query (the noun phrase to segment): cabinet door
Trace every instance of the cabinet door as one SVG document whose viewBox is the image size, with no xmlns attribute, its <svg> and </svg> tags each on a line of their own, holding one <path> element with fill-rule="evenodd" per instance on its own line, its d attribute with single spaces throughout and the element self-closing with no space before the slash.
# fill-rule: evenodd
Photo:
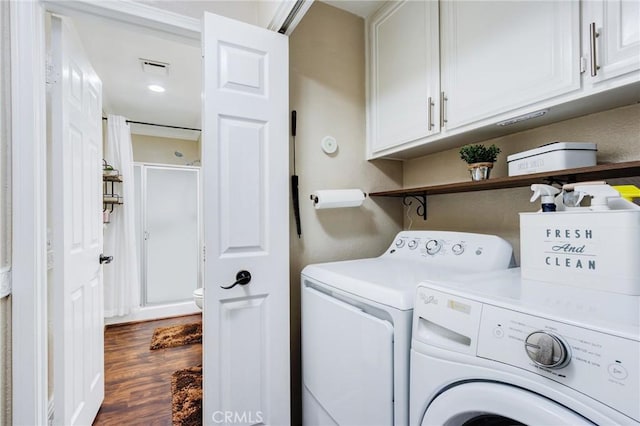
<svg viewBox="0 0 640 426">
<path fill-rule="evenodd" d="M 590 1 L 585 3 L 585 19 L 583 23 L 583 51 L 588 60 L 585 85 L 596 84 L 640 69 L 640 0 L 608 0 L 606 1 Z"/>
<path fill-rule="evenodd" d="M 441 3 L 442 71 L 442 89 L 445 93 L 444 111 L 445 127 L 451 129 L 536 103 L 580 88 L 579 56 L 580 52 L 579 3 L 574 1 L 446 1 Z"/>
<path fill-rule="evenodd" d="M 440 132 L 436 118 L 439 113 L 437 99 L 439 91 L 439 59 L 438 2 L 404 1 L 402 2 L 391 2 L 376 14 L 369 22 L 370 61 L 369 66 L 368 138 L 370 154 Z M 432 106 L 428 105 L 431 98 Z"/>
</svg>

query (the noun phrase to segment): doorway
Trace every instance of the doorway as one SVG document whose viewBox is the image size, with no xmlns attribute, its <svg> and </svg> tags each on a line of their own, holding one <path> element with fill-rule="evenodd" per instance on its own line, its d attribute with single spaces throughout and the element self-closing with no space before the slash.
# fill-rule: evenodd
<svg viewBox="0 0 640 426">
<path fill-rule="evenodd" d="M 21 142 L 14 152 L 13 164 L 20 164 L 20 171 L 14 174 L 14 184 L 22 190 L 15 198 L 14 210 L 20 218 L 14 221 L 14 281 L 22 284 L 13 291 L 17 315 L 13 324 L 14 336 L 14 377 L 19 377 L 13 384 L 14 422 L 29 424 L 47 424 L 46 375 L 47 346 L 46 341 L 46 216 L 45 99 L 44 5 L 40 2 L 17 2 L 12 15 L 12 43 L 16 53 L 11 75 L 16 77 L 14 86 L 21 95 L 12 105 L 14 130 L 13 140 Z M 285 90 L 268 90 L 263 93 L 277 96 L 272 107 L 265 110 L 275 113 L 265 119 L 265 140 L 277 142 L 278 152 L 269 157 L 269 170 L 278 171 L 277 178 L 283 182 L 287 182 L 286 127 L 286 82 L 288 65 L 286 43 L 284 36 L 224 18 L 208 15 L 204 26 L 212 34 L 214 29 L 224 28 L 224 33 L 232 38 L 226 43 L 251 43 L 244 48 L 254 52 L 265 39 L 277 42 L 278 46 L 268 52 L 273 61 L 253 61 L 253 65 L 269 65 L 268 73 L 250 74 L 281 79 L 272 87 Z M 272 356 L 265 358 L 259 353 L 231 353 L 235 346 L 225 349 L 231 359 L 270 360 L 263 366 L 272 373 L 264 377 L 266 385 L 260 388 L 262 399 L 270 408 L 271 424 L 283 423 L 288 414 L 288 400 L 281 396 L 288 395 L 288 338 L 288 310 L 273 307 L 263 312 L 269 318 L 259 324 L 248 321 L 237 336 L 246 342 L 245 334 L 268 325 L 268 338 L 262 340 Z M 200 20 L 166 13 L 137 2 L 124 4 L 109 2 L 73 2 L 47 1 L 47 8 L 62 11 L 73 8 L 120 19 L 150 28 L 164 30 L 180 37 L 200 39 Z M 260 291 L 272 302 L 274 297 L 283 305 L 288 299 L 288 279 L 286 263 L 287 250 L 277 246 L 275 251 L 283 257 L 269 263 L 273 270 L 270 282 L 263 281 L 257 273 L 248 295 Z M 287 221 L 286 185 L 274 185 L 262 183 L 261 189 L 272 190 L 277 194 L 269 198 L 267 217 L 276 218 L 278 226 Z M 265 247 L 273 248 L 278 240 L 287 241 L 286 232 L 270 228 L 275 222 L 270 222 Z M 217 70 L 221 59 L 214 55 L 215 49 L 205 49 L 205 58 L 210 57 L 208 69 Z M 234 182 L 243 195 L 255 189 L 245 187 L 255 182 L 243 180 Z M 221 389 L 211 389 L 211 410 L 216 408 Z M 209 383 L 220 383 L 219 371 L 209 368 Z M 221 350 L 211 346 L 207 363 L 220 356 Z M 245 83 L 247 75 L 232 75 L 229 83 Z M 209 165 L 213 177 L 217 174 L 219 165 L 214 161 L 202 161 Z M 248 383 L 238 382 L 239 395 L 246 394 Z M 207 124 L 209 131 L 219 114 L 214 110 Z M 215 145 L 218 134 L 209 132 L 209 145 Z M 205 106 L 220 98 L 205 95 Z M 283 388 L 278 392 L 268 392 L 276 383 Z M 211 47 L 220 43 L 220 39 L 209 38 Z M 258 259 L 246 259 L 251 263 L 268 258 L 264 255 Z M 239 135 L 244 137 L 263 134 L 254 132 Z M 217 294 L 208 298 L 212 308 Z M 225 271 L 224 278 L 226 283 L 231 271 Z M 209 315 L 214 319 L 216 311 L 212 310 Z M 241 60 L 242 56 L 234 55 L 234 59 Z M 209 184 L 208 190 L 216 188 Z M 231 402 L 237 401 L 232 395 Z"/>
<path fill-rule="evenodd" d="M 54 59 L 54 73 L 51 84 L 52 97 L 74 100 L 74 88 L 83 87 L 86 81 L 102 81 L 102 103 L 96 102 L 97 107 L 85 111 L 83 101 L 77 103 L 78 111 L 91 117 L 91 121 L 96 123 L 96 134 L 92 141 L 101 141 L 100 115 L 120 115 L 132 120 L 130 134 L 144 136 L 143 153 L 156 151 L 154 143 L 163 149 L 170 149 L 172 157 L 179 150 L 187 152 L 181 145 L 190 144 L 197 147 L 189 150 L 196 153 L 180 161 L 199 162 L 200 80 L 201 61 L 198 48 L 175 39 L 169 40 L 135 27 L 89 16 L 77 15 L 60 19 L 47 14 L 47 40 L 52 40 L 50 54 Z M 59 261 L 52 263 L 48 291 L 49 307 L 48 311 L 49 323 L 53 324 L 49 333 L 48 358 L 49 362 L 48 397 L 55 402 L 55 423 L 70 421 L 76 417 L 75 410 L 66 408 L 66 392 L 75 395 L 82 392 L 67 389 L 68 375 L 72 377 L 75 385 L 84 365 L 89 364 L 102 367 L 102 348 L 99 356 L 92 355 L 90 360 L 81 358 L 83 343 L 76 339 L 70 344 L 57 326 L 71 324 L 70 329 L 86 330 L 85 326 L 75 327 L 76 322 L 81 325 L 85 314 L 79 316 L 73 308 L 69 309 L 56 302 L 60 283 L 67 283 L 60 273 L 68 267 Z M 74 135 L 73 129 L 66 131 L 65 125 L 59 124 L 57 109 L 58 102 L 50 101 L 48 107 L 52 131 L 50 136 L 48 166 L 52 170 L 63 170 L 66 157 L 54 153 L 60 147 L 69 145 L 69 158 L 78 159 L 78 165 L 73 163 L 72 175 L 77 170 L 91 170 L 91 176 L 73 180 L 73 188 L 98 187 L 94 179 L 99 177 L 98 162 L 86 157 L 84 143 L 80 140 L 55 139 L 55 135 Z M 122 190 L 125 182 L 133 180 L 134 173 L 124 174 L 124 167 L 134 168 L 130 163 L 108 171 L 121 171 L 122 175 L 103 175 L 105 189 L 102 204 L 109 215 L 102 215 L 104 222 L 95 234 L 110 233 L 114 217 L 135 206 L 134 197 L 124 195 L 122 203 L 117 193 Z M 66 217 L 62 209 L 49 212 L 47 222 L 51 244 L 50 258 L 56 259 L 60 242 L 60 217 Z M 199 264 L 200 228 L 191 231 L 192 248 L 182 254 L 191 254 L 191 263 L 195 272 L 193 279 L 186 278 L 194 288 L 200 284 Z M 55 62 L 61 50 L 56 50 L 56 40 L 65 38 L 64 34 L 79 47 L 76 52 Z M 198 167 L 190 167 L 189 180 L 191 198 L 197 200 L 200 193 Z M 92 297 L 91 319 L 95 317 L 103 324 L 103 312 L 109 309 L 102 305 L 102 297 Z M 58 202 L 53 190 L 60 180 L 50 171 L 49 184 L 49 206 L 64 205 L 66 210 L 67 202 Z M 71 201 L 73 217 L 85 218 L 94 216 L 96 204 L 85 204 L 79 211 Z M 75 78 L 75 62 L 86 64 L 96 72 L 97 78 L 82 76 Z M 88 342 L 102 341 L 102 326 L 81 333 Z M 73 345 L 73 353 L 78 354 L 78 360 L 72 362 L 60 351 Z M 199 225 L 200 205 L 196 200 L 192 207 L 191 216 L 195 217 L 195 223 Z M 70 30 L 59 37 L 53 28 L 66 27 Z M 110 256 L 122 258 L 123 254 L 112 251 L 105 256 L 99 255 L 101 260 Z M 166 93 L 153 92 L 149 95 L 151 85 L 156 88 L 162 85 Z M 175 280 L 188 273 L 177 268 Z M 151 64 L 162 64 L 164 71 L 159 71 Z M 168 201 L 181 205 L 175 195 Z M 198 311 L 192 301 L 189 306 L 191 312 Z M 101 147 L 89 151 L 95 153 L 104 151 Z M 155 261 L 164 264 L 168 260 L 159 258 Z M 105 293 L 111 292 L 106 281 Z M 177 57 L 171 56 L 171 52 L 179 52 Z M 99 200 L 98 190 L 92 192 Z M 70 295 L 77 298 L 80 291 Z M 126 235 L 133 240 L 133 232 Z M 194 95 L 189 99 L 188 94 L 195 91 Z M 131 287 L 130 292 L 141 290 Z M 160 59 L 147 59 L 161 55 Z M 180 137 L 181 130 L 187 135 Z M 117 198 L 118 202 L 106 201 Z M 105 165 L 102 174 L 108 170 Z M 62 68 L 55 66 L 61 62 Z M 114 265 L 104 265 L 105 269 Z M 162 296 L 157 301 L 165 301 Z M 64 368 L 60 365 L 64 360 Z"/>
<path fill-rule="evenodd" d="M 113 114 L 123 116 L 129 121 L 134 162 L 147 164 L 138 179 L 133 178 L 136 193 L 135 202 L 120 206 L 104 206 L 115 215 L 121 214 L 123 210 L 134 207 L 136 218 L 144 218 L 135 237 L 137 248 L 137 262 L 140 279 L 134 292 L 140 295 L 138 304 L 123 307 L 117 298 L 111 296 L 119 284 L 112 282 L 111 268 L 117 267 L 119 252 L 105 253 L 114 257 L 114 265 L 105 266 L 106 323 L 110 324 L 171 317 L 199 312 L 191 296 L 195 289 L 202 286 L 200 262 L 201 247 L 199 166 L 200 162 L 201 80 L 202 63 L 199 42 L 158 31 L 89 15 L 75 15 L 72 19 L 91 62 L 103 83 L 103 115 Z M 165 215 L 169 210 L 189 207 L 189 211 L 181 210 L 182 216 Z M 110 224 L 105 224 L 105 236 L 112 231 Z M 189 194 L 189 200 L 179 200 Z M 117 191 L 124 184 L 116 184 Z M 170 239 L 167 233 L 173 233 Z"/>
</svg>

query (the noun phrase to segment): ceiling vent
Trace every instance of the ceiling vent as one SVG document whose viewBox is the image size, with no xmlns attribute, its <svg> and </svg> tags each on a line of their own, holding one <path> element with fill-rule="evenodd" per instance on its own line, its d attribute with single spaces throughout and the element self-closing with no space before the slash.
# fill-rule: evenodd
<svg viewBox="0 0 640 426">
<path fill-rule="evenodd" d="M 167 76 L 168 72 L 170 65 L 171 64 L 147 59 L 140 58 L 140 62 L 142 66 L 143 71 L 146 73 L 157 76 Z"/>
</svg>

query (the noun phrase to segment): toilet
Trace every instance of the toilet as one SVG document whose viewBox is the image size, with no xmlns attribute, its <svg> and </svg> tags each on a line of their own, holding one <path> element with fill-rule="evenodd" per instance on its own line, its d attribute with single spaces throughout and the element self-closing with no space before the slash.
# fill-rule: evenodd
<svg viewBox="0 0 640 426">
<path fill-rule="evenodd" d="M 195 303 L 198 307 L 198 308 L 202 309 L 203 307 L 203 297 L 204 297 L 203 293 L 203 289 L 204 288 L 200 287 L 194 290 L 193 295 Z"/>
</svg>

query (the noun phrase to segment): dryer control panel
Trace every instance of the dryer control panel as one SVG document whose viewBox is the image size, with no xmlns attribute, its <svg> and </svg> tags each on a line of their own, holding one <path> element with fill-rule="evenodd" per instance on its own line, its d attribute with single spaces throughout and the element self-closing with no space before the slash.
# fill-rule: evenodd
<svg viewBox="0 0 640 426">
<path fill-rule="evenodd" d="M 502 238 L 492 235 L 444 231 L 402 231 L 397 235 L 389 248 L 382 256 L 392 256 L 398 258 L 414 259 L 435 264 L 446 267 L 448 266 L 466 271 L 476 271 L 480 272 L 507 268 L 511 262 L 512 256 L 512 246 Z"/>
</svg>

